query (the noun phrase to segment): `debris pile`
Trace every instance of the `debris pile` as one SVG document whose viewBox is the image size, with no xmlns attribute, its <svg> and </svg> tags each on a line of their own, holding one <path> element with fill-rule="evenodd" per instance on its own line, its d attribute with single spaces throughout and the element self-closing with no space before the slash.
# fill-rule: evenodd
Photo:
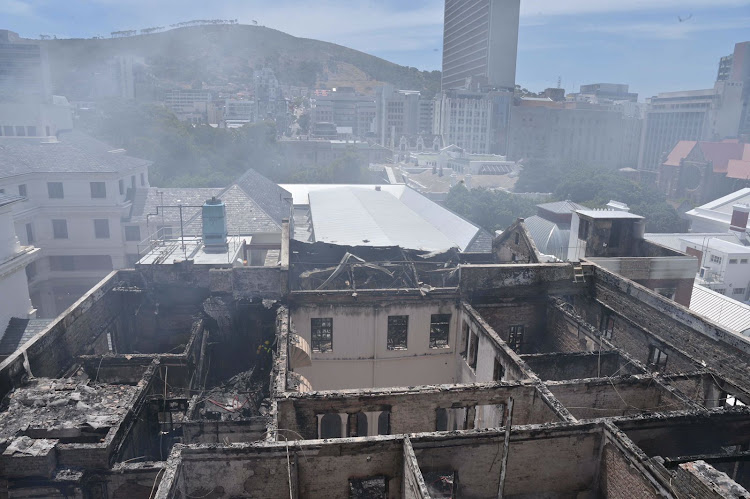
<svg viewBox="0 0 750 499">
<path fill-rule="evenodd" d="M 226 381 L 219 386 L 205 392 L 203 396 L 203 403 L 198 412 L 200 419 L 228 421 L 244 419 L 259 415 L 259 407 L 264 395 L 263 391 L 264 385 L 262 380 L 253 377 L 255 368 L 239 373 Z"/>
</svg>

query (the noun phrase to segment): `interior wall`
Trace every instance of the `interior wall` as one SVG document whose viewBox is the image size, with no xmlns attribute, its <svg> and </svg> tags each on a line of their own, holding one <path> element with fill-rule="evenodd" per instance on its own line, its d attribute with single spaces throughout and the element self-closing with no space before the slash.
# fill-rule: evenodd
<svg viewBox="0 0 750 499">
<path fill-rule="evenodd" d="M 474 307 L 482 317 L 493 329 L 503 341 L 507 342 L 509 338 L 510 325 L 524 325 L 523 341 L 520 353 L 532 353 L 538 351 L 539 346 L 545 341 L 547 320 L 547 300 L 544 296 L 540 298 L 526 298 L 522 300 L 508 299 L 489 305 L 478 305 Z"/>
<path fill-rule="evenodd" d="M 687 405 L 651 379 L 617 379 L 598 382 L 551 382 L 546 385 L 553 394 L 570 412 L 576 419 L 588 419 L 639 414 L 643 412 L 666 412 L 687 409 Z"/>
<path fill-rule="evenodd" d="M 294 331 L 312 345 L 311 338 L 311 318 L 333 317 L 333 329 L 332 352 L 312 352 L 312 366 L 294 369 L 309 380 L 314 390 L 324 390 L 402 386 L 455 382 L 455 350 L 458 318 L 456 303 L 451 300 L 428 300 L 423 302 L 393 303 L 378 305 L 337 304 L 333 305 L 310 304 L 293 306 L 290 310 Z M 387 344 L 388 319 L 389 315 L 405 315 L 409 316 L 407 346 L 406 350 L 388 350 Z M 431 314 L 451 314 L 448 348 L 429 348 Z"/>
</svg>

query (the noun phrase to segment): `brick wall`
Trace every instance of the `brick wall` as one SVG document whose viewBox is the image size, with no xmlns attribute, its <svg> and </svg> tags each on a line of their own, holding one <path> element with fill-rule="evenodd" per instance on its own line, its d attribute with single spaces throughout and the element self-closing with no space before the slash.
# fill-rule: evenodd
<svg viewBox="0 0 750 499">
<path fill-rule="evenodd" d="M 640 471 L 626 460 L 621 451 L 611 441 L 604 444 L 600 475 L 600 493 L 609 499 L 630 499 L 634 498 L 647 499 L 660 497 L 656 492 L 651 484 L 647 482 Z"/>
</svg>

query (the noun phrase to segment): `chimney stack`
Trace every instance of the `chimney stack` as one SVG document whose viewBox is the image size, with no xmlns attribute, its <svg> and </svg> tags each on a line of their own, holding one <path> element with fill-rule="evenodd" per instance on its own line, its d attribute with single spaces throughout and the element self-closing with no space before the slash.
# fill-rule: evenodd
<svg viewBox="0 0 750 499">
<path fill-rule="evenodd" d="M 733 204 L 733 210 L 730 225 L 730 231 L 745 233 L 748 220 L 748 216 L 750 213 L 750 205 L 746 204 Z"/>
</svg>

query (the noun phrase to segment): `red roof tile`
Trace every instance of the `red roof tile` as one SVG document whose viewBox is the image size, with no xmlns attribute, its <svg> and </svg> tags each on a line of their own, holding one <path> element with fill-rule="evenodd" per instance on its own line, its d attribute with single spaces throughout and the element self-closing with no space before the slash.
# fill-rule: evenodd
<svg viewBox="0 0 750 499">
<path fill-rule="evenodd" d="M 696 144 L 696 141 L 679 141 L 677 144 L 669 154 L 664 164 L 670 166 L 680 166 L 680 161 L 689 155 L 689 154 L 693 149 Z"/>
<path fill-rule="evenodd" d="M 729 160 L 738 160 L 742 159 L 745 144 L 734 142 L 700 142 L 699 145 L 705 159 L 712 162 L 714 173 L 726 173 L 728 169 Z"/>
</svg>

